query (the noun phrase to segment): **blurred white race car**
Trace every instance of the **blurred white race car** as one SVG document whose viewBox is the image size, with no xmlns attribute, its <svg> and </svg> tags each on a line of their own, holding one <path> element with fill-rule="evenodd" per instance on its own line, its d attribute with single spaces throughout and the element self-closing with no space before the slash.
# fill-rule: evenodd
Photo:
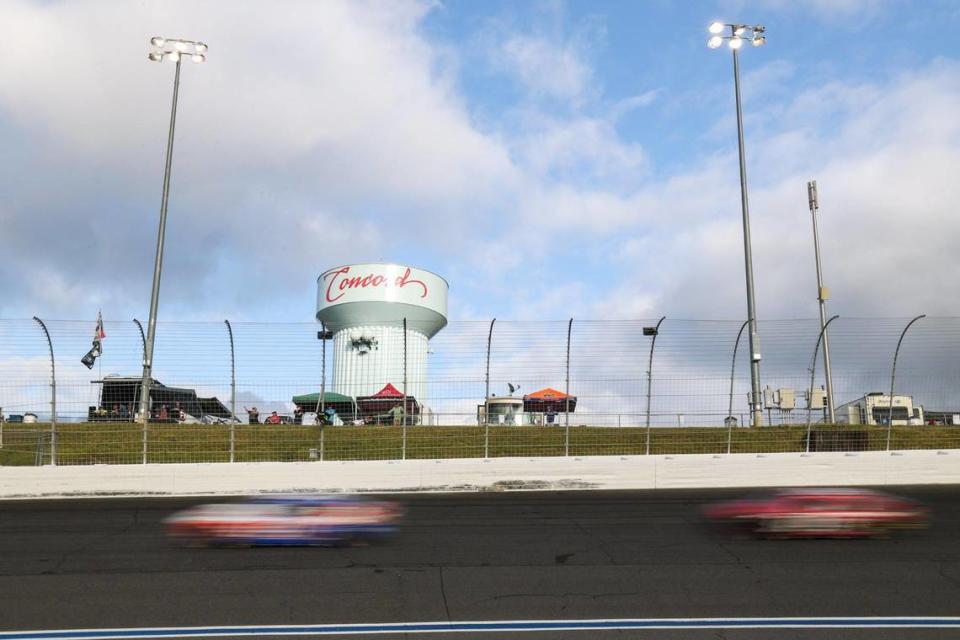
<svg viewBox="0 0 960 640">
<path fill-rule="evenodd" d="M 169 535 L 176 542 L 207 545 L 275 546 L 338 546 L 388 537 L 395 532 L 403 513 L 402 507 L 391 501 L 336 495 L 276 495 L 248 498 L 239 502 L 199 505 L 176 513 L 165 520 Z"/>
</svg>

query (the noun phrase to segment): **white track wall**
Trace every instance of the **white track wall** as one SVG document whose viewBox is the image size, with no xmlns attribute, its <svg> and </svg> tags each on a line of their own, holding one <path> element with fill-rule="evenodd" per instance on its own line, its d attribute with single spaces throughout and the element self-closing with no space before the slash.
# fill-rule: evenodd
<svg viewBox="0 0 960 640">
<path fill-rule="evenodd" d="M 402 326 L 378 326 L 364 325 L 339 330 L 333 336 L 333 382 L 331 391 L 353 397 L 374 395 L 388 383 L 393 384 L 399 391 L 404 392 L 404 330 Z M 421 403 L 425 401 L 427 370 L 428 338 L 418 331 L 408 328 L 406 334 L 406 395 L 413 396 Z M 351 345 L 354 337 L 374 338 L 377 345 L 364 353 Z"/>
<path fill-rule="evenodd" d="M 0 498 L 211 495 L 240 495 L 283 492 L 368 492 L 626 489 L 794 486 L 871 486 L 922 484 L 960 484 L 960 450 L 853 453 L 696 455 L 559 458 L 517 458 L 403 461 L 112 465 L 40 467 L 0 467 Z"/>
</svg>

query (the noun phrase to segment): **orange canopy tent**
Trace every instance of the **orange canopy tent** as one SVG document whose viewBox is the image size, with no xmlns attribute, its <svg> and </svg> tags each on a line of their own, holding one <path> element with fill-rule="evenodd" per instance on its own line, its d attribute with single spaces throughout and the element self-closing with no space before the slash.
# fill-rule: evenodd
<svg viewBox="0 0 960 640">
<path fill-rule="evenodd" d="M 524 411 L 545 413 L 552 412 L 560 413 L 568 410 L 572 412 L 575 410 L 577 398 L 552 388 L 544 388 L 523 397 Z"/>
</svg>

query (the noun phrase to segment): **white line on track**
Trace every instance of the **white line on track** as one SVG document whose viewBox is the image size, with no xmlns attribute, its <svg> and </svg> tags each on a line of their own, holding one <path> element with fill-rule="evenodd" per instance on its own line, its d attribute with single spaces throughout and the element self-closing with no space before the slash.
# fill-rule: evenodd
<svg viewBox="0 0 960 640">
<path fill-rule="evenodd" d="M 231 626 L 169 627 L 12 631 L 0 632 L 0 640 L 101 640 L 241 636 L 312 635 L 323 636 L 401 633 L 436 633 L 550 631 L 650 629 L 784 629 L 899 628 L 908 629 L 931 628 L 960 628 L 960 617 L 781 617 L 777 618 L 666 618 L 490 621 L 456 622 L 418 622 L 343 624 Z"/>
</svg>

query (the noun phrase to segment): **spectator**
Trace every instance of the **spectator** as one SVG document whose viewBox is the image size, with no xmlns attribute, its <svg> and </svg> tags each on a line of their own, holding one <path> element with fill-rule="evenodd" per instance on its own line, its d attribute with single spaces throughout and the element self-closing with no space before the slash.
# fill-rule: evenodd
<svg viewBox="0 0 960 640">
<path fill-rule="evenodd" d="M 550 425 L 554 424 L 556 414 L 554 410 L 553 409 L 549 409 L 546 414 L 546 420 L 548 425 Z"/>
<path fill-rule="evenodd" d="M 158 420 L 169 420 L 169 414 L 167 406 L 165 404 L 161 406 L 158 416 Z"/>
<path fill-rule="evenodd" d="M 247 409 L 245 406 L 244 409 L 248 414 L 248 424 L 259 424 L 259 410 L 255 406 L 251 409 Z"/>
<path fill-rule="evenodd" d="M 266 420 L 266 424 L 280 424 L 281 422 L 280 416 L 278 415 L 276 411 L 273 411 L 270 416 Z"/>
<path fill-rule="evenodd" d="M 331 406 L 327 406 L 324 410 L 325 424 L 333 425 L 336 417 L 336 413 L 335 409 Z"/>
<path fill-rule="evenodd" d="M 130 416 L 127 405 L 123 404 L 125 405 L 120 405 L 119 410 L 119 416 L 121 420 L 128 420 Z"/>
<path fill-rule="evenodd" d="M 401 425 L 404 408 L 400 405 L 396 405 L 388 411 L 392 417 L 393 425 L 397 426 Z"/>
<path fill-rule="evenodd" d="M 294 411 L 293 416 L 294 424 L 302 424 L 303 420 L 303 416 L 304 412 L 302 407 L 300 405 L 296 405 Z"/>
<path fill-rule="evenodd" d="M 184 421 L 184 415 L 182 410 L 180 407 L 179 401 L 175 401 L 175 406 L 172 410 L 171 415 L 175 421 L 180 422 Z"/>
</svg>

